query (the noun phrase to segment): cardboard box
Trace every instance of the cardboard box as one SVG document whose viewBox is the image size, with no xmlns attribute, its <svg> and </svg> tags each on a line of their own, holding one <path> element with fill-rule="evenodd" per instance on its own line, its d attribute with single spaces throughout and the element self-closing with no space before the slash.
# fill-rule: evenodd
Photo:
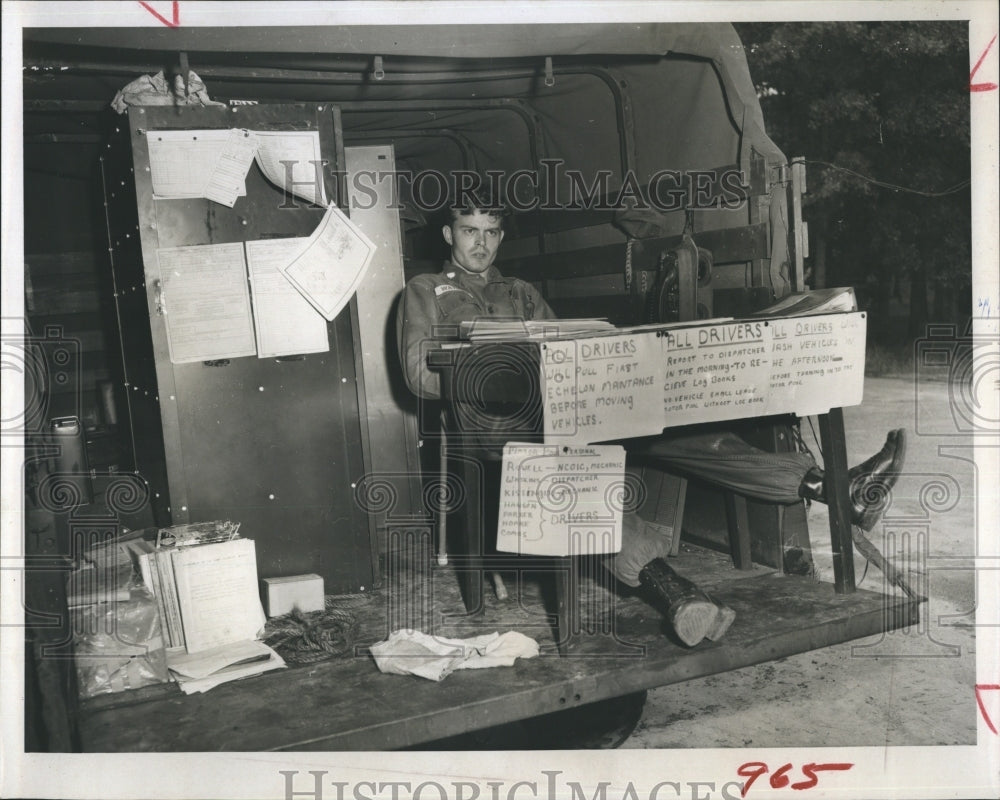
<svg viewBox="0 0 1000 800">
<path fill-rule="evenodd" d="M 324 582 L 321 576 L 313 574 L 290 576 L 264 579 L 266 613 L 269 618 L 289 613 L 296 607 L 303 612 L 316 611 L 325 609 Z"/>
</svg>

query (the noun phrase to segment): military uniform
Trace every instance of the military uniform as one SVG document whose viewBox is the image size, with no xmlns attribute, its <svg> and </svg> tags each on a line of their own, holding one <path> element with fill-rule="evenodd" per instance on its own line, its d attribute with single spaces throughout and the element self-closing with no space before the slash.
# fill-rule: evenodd
<svg viewBox="0 0 1000 800">
<path fill-rule="evenodd" d="M 439 376 L 427 368 L 426 357 L 430 340 L 440 337 L 443 328 L 457 328 L 461 323 L 484 317 L 536 320 L 555 319 L 555 315 L 539 292 L 530 284 L 520 279 L 503 276 L 494 265 L 481 276 L 473 275 L 446 261 L 442 273 L 414 277 L 406 286 L 397 318 L 397 334 L 406 382 L 411 391 L 423 398 L 435 399 L 440 397 Z"/>
<path fill-rule="evenodd" d="M 398 341 L 408 387 L 421 398 L 440 398 L 440 377 L 426 367 L 428 343 L 445 329 L 445 336 L 455 337 L 459 324 L 483 317 L 512 317 L 527 320 L 552 319 L 557 317 L 534 286 L 520 279 L 504 277 L 494 265 L 481 276 L 473 275 L 447 262 L 441 274 L 416 276 L 406 286 L 397 320 Z M 772 453 L 758 449 L 727 430 L 716 427 L 693 433 L 667 430 L 659 435 L 621 441 L 631 456 L 660 461 L 668 469 L 702 479 L 745 496 L 776 503 L 792 504 L 804 497 L 826 502 L 822 478 L 812 490 L 803 481 L 815 472 L 822 475 L 810 453 L 795 452 Z M 518 416 L 523 410 L 523 403 L 510 408 L 470 406 L 451 424 L 463 433 L 465 443 L 491 461 L 499 456 L 500 444 L 512 429 L 505 426 L 504 417 Z M 887 464 L 901 463 L 906 444 L 890 435 L 882 452 L 868 461 L 878 462 L 878 469 L 865 467 L 861 472 L 883 473 Z M 858 516 L 867 504 L 851 494 Z M 533 433 L 535 427 L 528 425 L 512 432 Z M 875 514 L 863 518 L 867 530 L 874 522 Z M 489 385 L 480 392 L 480 400 L 490 396 Z M 526 436 L 512 437 L 523 442 Z"/>
<path fill-rule="evenodd" d="M 556 318 L 554 313 L 534 287 L 520 279 L 504 277 L 492 264 L 483 275 L 468 273 L 448 261 L 440 274 L 416 276 L 405 288 L 397 320 L 399 349 L 408 388 L 423 399 L 440 398 L 440 377 L 427 367 L 426 359 L 435 339 L 456 338 L 460 324 L 484 317 L 539 320 Z M 775 503 L 795 503 L 805 496 L 826 503 L 825 476 L 808 453 L 767 453 L 724 430 L 679 435 L 668 430 L 660 435 L 623 441 L 631 456 L 660 461 L 666 468 L 698 477 L 735 492 Z M 609 558 L 609 568 L 621 580 L 631 586 L 647 585 L 654 596 L 667 603 L 666 611 L 680 639 L 692 647 L 706 637 L 715 640 L 724 635 L 736 613 L 702 593 L 695 585 L 673 572 L 664 559 L 669 549 L 669 538 L 642 525 L 636 514 L 625 514 L 621 551 Z M 455 442 L 464 455 L 480 459 L 484 486 L 499 487 L 501 444 L 510 437 L 519 442 L 537 438 L 540 417 L 513 431 L 504 422 L 518 418 L 522 408 L 505 409 L 494 400 L 508 387 L 494 394 L 488 382 L 495 377 L 503 384 L 510 382 L 509 369 L 501 367 L 470 371 L 479 393 L 476 403 L 456 398 L 444 427 L 460 433 Z M 875 483 L 890 488 L 901 468 L 906 443 L 902 431 L 892 431 L 882 451 L 851 472 L 852 521 L 868 529 L 880 515 L 880 507 L 870 505 L 865 496 Z M 484 532 L 497 529 L 499 492 L 491 490 L 484 499 Z"/>
</svg>

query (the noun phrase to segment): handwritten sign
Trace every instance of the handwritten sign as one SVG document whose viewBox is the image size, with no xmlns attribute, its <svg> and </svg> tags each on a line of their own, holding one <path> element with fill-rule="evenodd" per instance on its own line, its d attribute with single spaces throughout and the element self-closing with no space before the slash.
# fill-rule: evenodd
<svg viewBox="0 0 1000 800">
<path fill-rule="evenodd" d="M 661 337 L 661 358 L 665 365 L 663 400 L 664 427 L 761 415 L 767 400 L 769 365 L 767 357 L 769 330 L 766 321 L 747 321 L 664 331 Z"/>
<path fill-rule="evenodd" d="M 770 319 L 756 319 L 571 339 L 544 343 L 541 364 L 546 442 L 580 444 L 656 434 L 669 427 L 784 413 L 806 416 L 861 403 L 863 391 L 866 315 L 857 312 Z"/>
<path fill-rule="evenodd" d="M 542 351 L 542 389 L 545 407 L 545 441 L 579 443 L 589 443 L 648 434 L 648 419 L 658 420 L 661 416 L 663 376 L 664 371 L 656 332 L 647 332 L 622 335 L 589 337 L 546 343 Z"/>
<path fill-rule="evenodd" d="M 621 548 L 622 513 L 627 494 L 624 476 L 625 452 L 621 446 L 611 445 L 576 447 L 509 443 L 504 447 L 497 549 L 502 552 L 536 555 L 560 556 L 617 552 Z"/>
<path fill-rule="evenodd" d="M 830 408 L 858 405 L 862 402 L 866 330 L 865 314 L 847 314 L 771 320 L 770 375 L 766 408 L 763 413 L 770 414 L 793 412 L 803 416 L 827 412 Z"/>
</svg>

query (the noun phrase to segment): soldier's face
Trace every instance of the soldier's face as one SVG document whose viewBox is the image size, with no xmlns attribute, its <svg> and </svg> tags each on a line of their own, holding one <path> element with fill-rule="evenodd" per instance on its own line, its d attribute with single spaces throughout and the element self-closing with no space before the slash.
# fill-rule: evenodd
<svg viewBox="0 0 1000 800">
<path fill-rule="evenodd" d="M 499 218 L 477 211 L 471 214 L 460 215 L 442 230 L 445 240 L 451 247 L 451 262 L 469 273 L 482 274 L 493 264 L 504 233 Z"/>
</svg>

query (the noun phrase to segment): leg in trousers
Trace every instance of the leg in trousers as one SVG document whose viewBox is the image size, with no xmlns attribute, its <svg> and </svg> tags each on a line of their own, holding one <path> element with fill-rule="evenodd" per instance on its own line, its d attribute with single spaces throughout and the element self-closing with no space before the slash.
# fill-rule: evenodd
<svg viewBox="0 0 1000 800">
<path fill-rule="evenodd" d="M 753 446 L 729 431 L 675 437 L 663 435 L 624 442 L 629 454 L 658 460 L 677 471 L 696 477 L 743 495 L 770 502 L 789 504 L 801 500 L 800 489 L 804 477 L 810 469 L 816 467 L 814 459 L 806 453 L 769 453 Z"/>
<path fill-rule="evenodd" d="M 768 453 L 752 446 L 732 433 L 724 432 L 672 438 L 665 435 L 626 443 L 631 454 L 660 460 L 673 467 L 742 494 L 773 502 L 792 503 L 804 498 L 827 503 L 825 474 L 807 453 Z M 672 623 L 677 634 L 686 645 L 694 646 L 704 638 L 718 639 L 726 632 L 736 615 L 731 609 L 707 596 L 692 583 L 675 573 L 664 560 L 670 547 L 668 539 L 634 515 L 625 515 L 621 551 L 606 562 L 609 569 L 623 582 L 634 587 L 641 585 L 652 595 L 651 600 Z M 903 468 L 906 448 L 905 430 L 889 431 L 883 449 L 849 471 L 853 523 L 868 531 L 880 517 L 885 496 L 891 489 Z"/>
</svg>

